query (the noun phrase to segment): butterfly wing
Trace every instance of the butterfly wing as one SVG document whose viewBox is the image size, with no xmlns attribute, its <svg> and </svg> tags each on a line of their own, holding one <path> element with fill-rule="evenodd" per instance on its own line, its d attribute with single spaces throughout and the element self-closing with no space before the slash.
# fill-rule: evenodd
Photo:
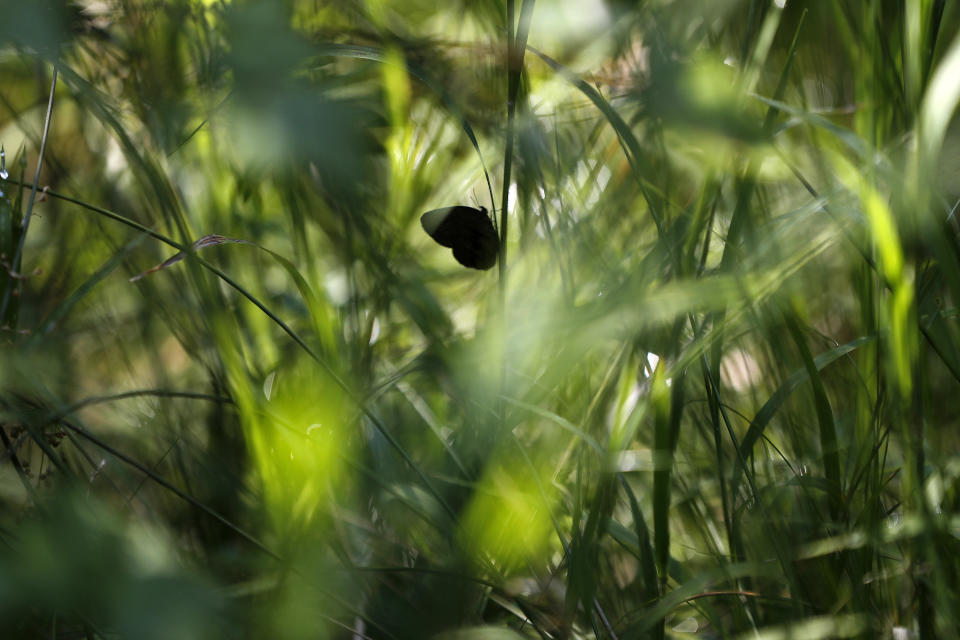
<svg viewBox="0 0 960 640">
<path fill-rule="evenodd" d="M 437 242 L 442 246 L 450 248 L 454 246 L 457 229 L 457 220 L 463 216 L 457 210 L 464 209 L 471 209 L 468 207 L 447 207 L 426 212 L 421 217 L 421 223 L 425 231 Z"/>
<path fill-rule="evenodd" d="M 463 206 L 457 206 L 426 212 L 421 218 L 421 223 L 426 232 L 441 245 L 453 249 L 454 257 L 463 265 L 470 268 L 485 270 L 491 268 L 496 262 L 499 246 L 499 241 L 495 230 L 484 209 L 479 209 Z"/>
<path fill-rule="evenodd" d="M 499 240 L 492 224 L 485 214 L 478 212 L 479 215 L 471 216 L 470 221 L 463 226 L 469 229 L 469 233 L 462 233 L 453 247 L 453 254 L 457 261 L 466 267 L 483 270 L 489 269 L 496 264 L 499 247 Z"/>
</svg>

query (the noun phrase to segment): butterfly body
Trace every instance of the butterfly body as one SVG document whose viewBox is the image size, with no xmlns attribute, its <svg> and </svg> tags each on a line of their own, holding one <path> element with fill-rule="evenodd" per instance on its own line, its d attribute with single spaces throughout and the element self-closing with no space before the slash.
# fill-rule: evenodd
<svg viewBox="0 0 960 640">
<path fill-rule="evenodd" d="M 455 206 L 428 211 L 421 216 L 421 223 L 425 231 L 440 245 L 452 249 L 455 259 L 464 266 L 481 270 L 489 269 L 495 265 L 499 251 L 499 239 L 485 208 L 477 209 L 465 206 Z"/>
</svg>

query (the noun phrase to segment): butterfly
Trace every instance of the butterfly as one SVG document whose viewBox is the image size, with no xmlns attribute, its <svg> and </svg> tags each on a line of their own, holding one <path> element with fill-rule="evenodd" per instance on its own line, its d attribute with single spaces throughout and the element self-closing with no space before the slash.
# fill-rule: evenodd
<svg viewBox="0 0 960 640">
<path fill-rule="evenodd" d="M 465 267 L 483 270 L 489 269 L 496 264 L 499 247 L 499 238 L 484 206 L 479 209 L 465 206 L 454 206 L 428 211 L 421 216 L 421 223 L 425 231 L 440 245 L 452 249 L 454 258 Z"/>
</svg>

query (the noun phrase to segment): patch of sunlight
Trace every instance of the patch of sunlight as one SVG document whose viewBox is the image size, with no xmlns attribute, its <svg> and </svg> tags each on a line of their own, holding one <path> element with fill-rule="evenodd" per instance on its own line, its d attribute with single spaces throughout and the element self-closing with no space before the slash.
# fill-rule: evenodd
<svg viewBox="0 0 960 640">
<path fill-rule="evenodd" d="M 949 124 L 960 101 L 960 36 L 956 36 L 932 75 L 927 91 L 922 102 L 920 119 L 921 145 L 925 161 L 933 164 L 938 156 Z"/>
<path fill-rule="evenodd" d="M 295 533 L 310 527 L 324 508 L 333 488 L 337 486 L 343 470 L 341 451 L 345 444 L 343 435 L 345 399 L 341 390 L 328 375 L 310 361 L 298 366 L 280 367 L 269 375 L 270 380 L 263 385 L 263 394 L 256 396 L 255 410 L 244 413 L 251 456 L 258 483 L 263 489 L 267 509 L 277 534 Z"/>
<path fill-rule="evenodd" d="M 759 364 L 751 354 L 741 349 L 737 349 L 725 355 L 720 366 L 721 381 L 727 386 L 737 392 L 746 392 L 758 385 L 762 378 L 762 374 Z"/>
<path fill-rule="evenodd" d="M 692 617 L 688 617 L 676 625 L 672 627 L 672 631 L 679 633 L 696 633 L 699 629 L 699 624 L 696 618 Z"/>
<path fill-rule="evenodd" d="M 486 474 L 466 511 L 460 534 L 461 544 L 478 559 L 490 559 L 501 571 L 510 572 L 550 553 L 549 543 L 552 533 L 552 524 L 549 512 L 550 504 L 545 504 L 532 469 L 522 461 L 512 459 L 495 462 Z M 549 487 L 550 468 L 536 469 L 540 486 Z"/>
<path fill-rule="evenodd" d="M 653 450 L 648 448 L 641 448 L 637 449 L 631 449 L 620 452 L 615 465 L 615 469 L 619 472 L 627 473 L 638 471 L 650 471 L 654 470 Z"/>
<path fill-rule="evenodd" d="M 578 51 L 578 66 L 583 65 L 598 64 L 608 59 L 610 49 L 614 46 L 612 28 L 612 17 L 605 3 L 600 0 L 542 0 L 536 4 L 533 18 L 534 26 L 530 34 L 530 44 L 545 51 L 555 50 L 559 47 Z"/>
</svg>

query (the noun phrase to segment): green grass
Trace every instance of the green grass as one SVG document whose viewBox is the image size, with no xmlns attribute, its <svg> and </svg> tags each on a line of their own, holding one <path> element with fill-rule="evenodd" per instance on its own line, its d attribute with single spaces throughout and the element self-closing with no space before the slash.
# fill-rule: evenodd
<svg viewBox="0 0 960 640">
<path fill-rule="evenodd" d="M 960 329 L 960 248 L 955 211 L 960 200 L 960 10 L 948 2 L 760 2 L 462 3 L 169 2 L 0 5 L 0 129 L 9 175 L 0 185 L 0 318 L 0 636 L 16 638 L 799 638 L 942 638 L 956 636 L 960 513 Z M 463 269 L 419 227 L 422 212 L 457 203 L 492 210 L 502 244 L 497 270 Z"/>
</svg>

